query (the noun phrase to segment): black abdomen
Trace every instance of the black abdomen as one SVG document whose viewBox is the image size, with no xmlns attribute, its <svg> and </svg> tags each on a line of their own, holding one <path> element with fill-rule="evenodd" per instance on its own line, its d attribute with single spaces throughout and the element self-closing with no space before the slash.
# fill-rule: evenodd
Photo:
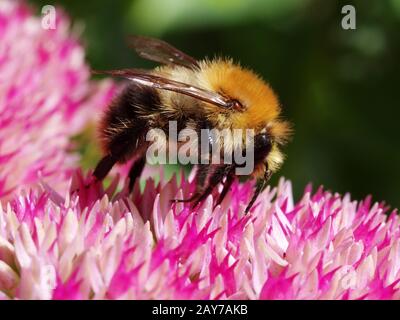
<svg viewBox="0 0 400 320">
<path fill-rule="evenodd" d="M 144 142 L 145 134 L 147 132 L 149 123 L 149 116 L 159 112 L 160 104 L 160 99 L 158 94 L 155 89 L 134 84 L 131 84 L 122 91 L 122 92 L 112 103 L 106 111 L 101 121 L 100 134 L 104 151 L 117 159 L 117 161 L 122 163 L 130 159 L 138 146 Z"/>
</svg>

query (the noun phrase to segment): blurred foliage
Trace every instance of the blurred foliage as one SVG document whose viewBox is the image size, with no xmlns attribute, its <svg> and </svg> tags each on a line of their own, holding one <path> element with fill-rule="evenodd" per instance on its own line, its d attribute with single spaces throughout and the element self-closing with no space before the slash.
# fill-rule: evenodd
<svg viewBox="0 0 400 320">
<path fill-rule="evenodd" d="M 400 0 L 365 1 L 265 0 L 191 0 L 153 0 L 83 1 L 59 0 L 52 3 L 64 7 L 77 23 L 84 23 L 83 38 L 88 50 L 88 59 L 93 68 L 103 69 L 125 67 L 150 67 L 155 64 L 138 59 L 125 44 L 127 34 L 142 34 L 160 37 L 197 58 L 218 54 L 230 56 L 261 74 L 279 94 L 285 117 L 295 124 L 294 140 L 286 147 L 287 160 L 281 171 L 273 179 L 274 184 L 281 174 L 292 180 L 297 194 L 301 193 L 303 186 L 311 180 L 316 187 L 321 184 L 333 190 L 343 193 L 349 191 L 356 199 L 372 193 L 376 200 L 385 200 L 393 206 L 400 207 L 400 151 L 398 139 L 398 121 L 400 114 L 398 99 L 400 42 L 399 36 L 400 16 Z M 341 7 L 346 4 L 355 5 L 357 16 L 357 30 L 343 30 L 341 26 Z M 39 12 L 42 5 L 49 4 L 48 0 L 34 0 Z"/>
</svg>

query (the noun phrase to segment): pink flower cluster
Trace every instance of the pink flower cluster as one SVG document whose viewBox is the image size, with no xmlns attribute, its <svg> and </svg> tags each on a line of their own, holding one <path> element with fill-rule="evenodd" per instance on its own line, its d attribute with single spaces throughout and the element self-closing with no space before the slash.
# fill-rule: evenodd
<svg viewBox="0 0 400 320">
<path fill-rule="evenodd" d="M 90 72 L 84 60 L 84 50 L 75 37 L 70 35 L 69 20 L 62 14 L 61 10 L 57 10 L 56 28 L 47 30 L 42 27 L 41 18 L 33 16 L 29 7 L 19 1 L 3 0 L 0 4 L 0 201 L 9 199 L 23 187 L 35 185 L 41 178 L 47 181 L 56 189 L 65 192 L 72 168 L 77 165 L 78 155 L 68 152 L 71 147 L 70 138 L 81 131 L 91 118 L 105 106 L 112 96 L 114 88 L 110 81 L 95 83 L 89 80 Z"/>
<path fill-rule="evenodd" d="M 222 204 L 214 208 L 212 195 L 194 209 L 183 203 L 171 203 L 170 199 L 187 197 L 196 189 L 192 177 L 166 181 L 162 177 L 158 185 L 149 178 L 142 193 L 137 185 L 133 193 L 129 195 L 117 176 L 105 191 L 102 184 L 92 182 L 90 173 L 84 174 L 76 168 L 78 155 L 69 153 L 70 139 L 109 101 L 115 89 L 111 82 L 96 83 L 89 80 L 89 71 L 84 62 L 84 50 L 70 33 L 67 18 L 59 13 L 56 30 L 43 30 L 39 18 L 33 16 L 28 8 L 19 1 L 3 0 L 0 4 L 0 299 L 400 299 L 400 220 L 395 210 L 388 215 L 388 209 L 379 204 L 372 204 L 370 199 L 359 202 L 320 189 L 314 194 L 308 186 L 302 198 L 294 202 L 290 182 L 282 179 L 275 189 L 267 188 L 260 196 L 249 215 L 243 213 L 251 195 L 252 183 L 234 184 Z"/>
<path fill-rule="evenodd" d="M 282 179 L 277 188 L 265 190 L 251 213 L 244 216 L 244 208 L 251 194 L 251 184 L 234 184 L 230 193 L 220 206 L 214 209 L 212 195 L 196 211 L 183 204 L 171 204 L 170 199 L 189 195 L 195 187 L 191 179 L 178 181 L 174 178 L 157 186 L 149 179 L 142 194 L 137 188 L 130 196 L 123 190 L 114 194 L 118 181 L 117 177 L 106 191 L 98 184 L 89 184 L 90 176 L 85 177 L 78 172 L 72 181 L 71 192 L 62 197 L 47 186 L 41 191 L 32 191 L 13 200 L 0 210 L 0 293 L 5 298 L 38 299 L 396 299 L 400 298 L 400 220 L 395 211 L 387 217 L 385 208 L 378 204 L 371 205 L 370 199 L 360 202 L 352 201 L 348 195 L 343 197 L 319 189 L 314 195 L 308 187 L 299 203 L 293 203 L 291 183 Z"/>
</svg>

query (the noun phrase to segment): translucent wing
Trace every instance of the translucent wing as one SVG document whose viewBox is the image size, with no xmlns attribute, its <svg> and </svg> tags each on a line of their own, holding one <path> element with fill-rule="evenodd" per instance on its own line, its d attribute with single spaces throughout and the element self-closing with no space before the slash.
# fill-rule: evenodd
<svg viewBox="0 0 400 320">
<path fill-rule="evenodd" d="M 130 36 L 128 39 L 128 43 L 137 53 L 140 57 L 163 64 L 173 64 L 183 66 L 191 69 L 199 66 L 197 61 L 193 58 L 179 50 L 174 47 L 166 42 L 161 40 L 152 38 L 140 36 Z"/>
<path fill-rule="evenodd" d="M 140 69 L 120 69 L 122 70 L 98 71 L 92 71 L 96 74 L 107 74 L 125 78 L 135 82 L 141 85 L 151 87 L 157 89 L 173 91 L 182 94 L 204 101 L 222 108 L 236 108 L 237 100 L 230 100 L 217 93 L 184 83 L 164 78 L 153 74 L 146 70 Z"/>
</svg>

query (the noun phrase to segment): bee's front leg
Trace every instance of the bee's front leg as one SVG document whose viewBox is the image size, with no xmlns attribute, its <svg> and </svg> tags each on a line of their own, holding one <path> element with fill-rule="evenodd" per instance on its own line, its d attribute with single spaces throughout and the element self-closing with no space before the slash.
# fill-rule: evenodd
<svg viewBox="0 0 400 320">
<path fill-rule="evenodd" d="M 230 166 L 227 173 L 226 178 L 223 184 L 223 188 L 217 200 L 214 205 L 214 208 L 221 204 L 225 197 L 229 191 L 232 184 L 235 178 L 234 169 L 235 169 L 234 166 Z"/>
<path fill-rule="evenodd" d="M 245 210 L 246 215 L 249 212 L 257 198 L 260 193 L 264 190 L 267 185 L 267 183 L 269 180 L 272 174 L 271 169 L 270 171 L 266 165 L 264 176 L 263 178 L 257 181 L 253 195 L 250 201 Z"/>
<path fill-rule="evenodd" d="M 229 171 L 226 165 L 217 166 L 211 165 L 199 165 L 198 171 L 196 175 L 196 190 L 194 194 L 190 198 L 186 199 L 175 199 L 171 201 L 178 202 L 192 202 L 192 208 L 196 207 L 197 205 L 208 197 L 219 183 L 223 181 L 223 179 Z"/>
</svg>

